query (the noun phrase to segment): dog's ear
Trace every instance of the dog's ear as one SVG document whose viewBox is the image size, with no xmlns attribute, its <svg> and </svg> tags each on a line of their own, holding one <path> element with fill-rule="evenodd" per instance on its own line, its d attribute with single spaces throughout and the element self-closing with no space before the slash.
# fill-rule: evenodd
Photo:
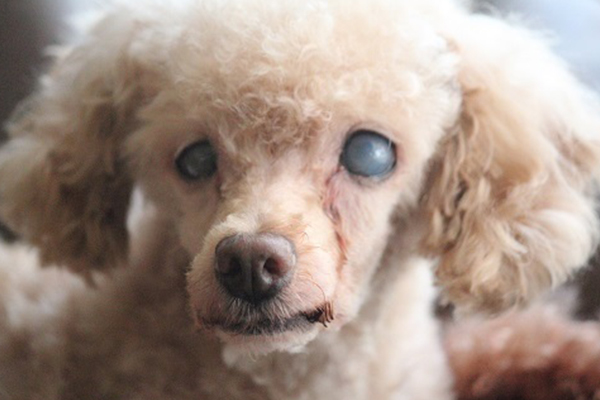
<svg viewBox="0 0 600 400">
<path fill-rule="evenodd" d="M 426 252 L 440 258 L 435 275 L 447 298 L 461 307 L 494 312 L 524 302 L 543 289 L 561 283 L 586 262 L 596 245 L 599 233 L 593 191 L 600 161 L 600 106 L 597 98 L 573 78 L 563 63 L 548 50 L 543 40 L 528 31 L 488 17 L 472 16 L 465 18 L 455 32 L 448 35 L 460 59 L 458 82 L 463 95 L 462 114 L 456 127 L 441 143 L 432 163 L 429 177 L 421 200 L 429 225 L 423 244 Z"/>
<path fill-rule="evenodd" d="M 0 209 L 4 220 L 26 240 L 39 248 L 44 263 L 60 263 L 75 270 L 102 269 L 115 265 L 127 252 L 127 236 L 125 222 L 132 183 L 125 170 L 119 152 L 121 141 L 134 124 L 134 110 L 144 95 L 140 88 L 145 69 L 135 55 L 133 42 L 135 24 L 125 21 L 127 17 L 113 14 L 97 20 L 83 39 L 75 46 L 58 49 L 55 62 L 49 73 L 40 80 L 40 87 L 18 110 L 8 125 L 9 140 L 0 153 Z"/>
</svg>

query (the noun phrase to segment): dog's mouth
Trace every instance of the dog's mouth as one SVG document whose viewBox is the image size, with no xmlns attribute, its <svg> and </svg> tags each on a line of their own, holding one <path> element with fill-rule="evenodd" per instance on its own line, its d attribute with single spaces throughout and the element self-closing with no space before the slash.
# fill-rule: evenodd
<svg viewBox="0 0 600 400">
<path fill-rule="evenodd" d="M 298 313 L 291 317 L 285 318 L 262 317 L 254 318 L 238 318 L 234 320 L 223 318 L 199 318 L 202 327 L 206 329 L 212 330 L 216 329 L 226 333 L 245 336 L 270 336 L 291 331 L 300 332 L 306 332 L 315 324 L 319 323 L 326 327 L 334 320 L 334 313 L 332 304 L 327 302 L 311 311 Z"/>
</svg>

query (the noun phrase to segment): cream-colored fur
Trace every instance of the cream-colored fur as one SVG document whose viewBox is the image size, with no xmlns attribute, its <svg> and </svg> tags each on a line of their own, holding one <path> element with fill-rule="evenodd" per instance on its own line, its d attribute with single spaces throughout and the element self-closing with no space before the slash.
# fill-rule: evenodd
<svg viewBox="0 0 600 400">
<path fill-rule="evenodd" d="M 4 250 L 0 298 L 0 346 L 0 395 L 10 399 L 349 399 L 450 399 L 451 382 L 431 310 L 435 280 L 443 295 L 463 310 L 497 311 L 526 302 L 544 289 L 559 284 L 585 263 L 597 243 L 599 230 L 592 196 L 600 162 L 600 102 L 571 76 L 538 35 L 500 20 L 472 14 L 463 3 L 447 0 L 310 0 L 176 1 L 115 1 L 87 20 L 84 35 L 76 44 L 56 49 L 56 63 L 9 126 L 10 140 L 0 153 L 0 211 L 9 224 L 39 250 L 41 263 L 66 266 L 84 277 L 34 266 L 35 260 L 18 248 Z M 299 261 L 293 279 L 270 305 L 259 310 L 232 299 L 219 285 L 213 270 L 216 244 L 231 234 L 261 232 L 281 234 L 294 243 Z M 398 161 L 392 174 L 383 180 L 355 179 L 339 163 L 347 135 L 358 129 L 374 129 L 394 141 Z M 199 140 L 209 140 L 218 152 L 217 176 L 191 184 L 177 175 L 174 161 L 180 149 Z M 233 334 L 220 327 L 236 325 L 249 329 L 267 320 L 275 324 L 304 316 L 301 327 L 270 334 Z M 137 186 L 141 200 L 131 207 L 129 199 Z M 323 316 L 327 318 L 309 324 L 310 315 Z"/>
</svg>

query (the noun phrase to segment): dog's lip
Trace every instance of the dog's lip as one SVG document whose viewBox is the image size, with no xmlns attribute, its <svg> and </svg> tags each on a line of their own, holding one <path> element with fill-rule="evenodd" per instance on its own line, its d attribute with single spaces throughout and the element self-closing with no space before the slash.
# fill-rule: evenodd
<svg viewBox="0 0 600 400">
<path fill-rule="evenodd" d="M 291 318 L 283 319 L 265 318 L 252 323 L 244 321 L 226 321 L 215 319 L 202 319 L 202 326 L 209 329 L 216 329 L 226 333 L 245 336 L 262 336 L 273 335 L 290 331 L 308 331 L 312 323 L 303 315 L 297 315 Z"/>
<path fill-rule="evenodd" d="M 245 336 L 270 336 L 291 331 L 304 332 L 308 331 L 316 323 L 322 323 L 326 328 L 333 319 L 331 304 L 327 303 L 307 312 L 301 312 L 289 318 L 264 318 L 251 322 L 241 320 L 237 321 L 230 321 L 214 318 L 198 318 L 201 322 L 201 326 L 207 329 L 216 329 L 226 333 Z"/>
</svg>

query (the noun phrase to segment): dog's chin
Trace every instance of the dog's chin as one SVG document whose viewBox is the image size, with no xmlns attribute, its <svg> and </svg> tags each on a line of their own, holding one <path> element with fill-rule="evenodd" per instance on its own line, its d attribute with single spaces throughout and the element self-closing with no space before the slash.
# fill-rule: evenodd
<svg viewBox="0 0 600 400">
<path fill-rule="evenodd" d="M 227 359 L 234 360 L 243 357 L 254 357 L 268 354 L 274 352 L 288 352 L 292 353 L 301 351 L 304 347 L 317 336 L 320 330 L 318 326 L 312 325 L 302 328 L 304 329 L 280 331 L 276 333 L 245 335 L 236 334 L 219 329 L 215 329 L 214 334 L 224 343 L 225 355 Z"/>
</svg>

